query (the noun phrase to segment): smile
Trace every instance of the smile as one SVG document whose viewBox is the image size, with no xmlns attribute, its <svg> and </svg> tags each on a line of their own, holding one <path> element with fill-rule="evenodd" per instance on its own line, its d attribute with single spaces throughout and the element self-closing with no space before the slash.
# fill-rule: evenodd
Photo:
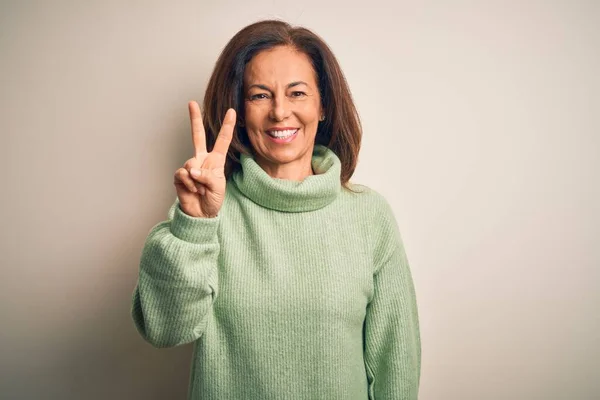
<svg viewBox="0 0 600 400">
<path fill-rule="evenodd" d="M 299 129 L 290 129 L 286 130 L 281 130 L 265 131 L 270 139 L 277 143 L 288 143 L 292 141 L 297 135 Z"/>
</svg>

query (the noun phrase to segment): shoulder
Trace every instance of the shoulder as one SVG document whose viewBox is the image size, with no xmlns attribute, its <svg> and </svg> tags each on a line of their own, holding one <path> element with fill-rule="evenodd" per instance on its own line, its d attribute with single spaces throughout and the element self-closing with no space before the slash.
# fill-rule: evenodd
<svg viewBox="0 0 600 400">
<path fill-rule="evenodd" d="M 380 224 L 386 222 L 396 224 L 394 213 L 390 204 L 383 195 L 371 187 L 361 184 L 349 183 L 349 189 L 344 189 L 343 191 L 347 201 L 354 202 L 359 206 L 361 211 L 366 213 L 371 216 L 371 220 L 375 223 Z"/>
<path fill-rule="evenodd" d="M 367 220 L 368 224 L 367 228 L 369 238 L 374 254 L 375 263 L 380 264 L 394 253 L 398 251 L 404 252 L 404 248 L 398 224 L 392 207 L 388 200 L 380 193 L 374 189 L 365 185 L 355 184 L 351 184 L 350 187 L 353 191 L 345 190 L 347 196 L 361 205 L 357 208 L 362 215 L 363 220 Z"/>
</svg>

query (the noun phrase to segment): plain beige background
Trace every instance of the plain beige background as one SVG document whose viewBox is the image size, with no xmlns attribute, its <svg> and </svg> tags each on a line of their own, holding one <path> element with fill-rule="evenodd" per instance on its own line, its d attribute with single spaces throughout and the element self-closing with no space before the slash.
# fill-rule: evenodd
<svg viewBox="0 0 600 400">
<path fill-rule="evenodd" d="M 376 1 L 349 3 L 345 1 L 193 1 L 2 1 L 0 8 L 0 120 L 2 168 L 0 326 L 0 399 L 185 399 L 191 346 L 168 350 L 155 350 L 140 339 L 128 314 L 144 238 L 153 225 L 164 219 L 175 195 L 171 176 L 192 153 L 186 102 L 201 99 L 217 55 L 235 32 L 260 18 L 277 17 L 312 28 L 330 44 L 345 71 L 364 124 L 364 143 L 355 180 L 382 192 L 394 208 L 412 266 L 420 311 L 423 349 L 421 395 L 422 400 L 554 399 L 587 400 L 600 398 L 600 156 L 600 6 L 598 1 Z"/>
</svg>

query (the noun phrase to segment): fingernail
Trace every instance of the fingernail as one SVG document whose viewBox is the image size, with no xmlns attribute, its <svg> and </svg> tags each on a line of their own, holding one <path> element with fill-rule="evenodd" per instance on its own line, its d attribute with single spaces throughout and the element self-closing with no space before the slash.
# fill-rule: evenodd
<svg viewBox="0 0 600 400">
<path fill-rule="evenodd" d="M 233 109 L 229 109 L 227 113 L 226 118 L 228 122 L 234 122 L 235 120 L 235 113 Z"/>
<path fill-rule="evenodd" d="M 200 176 L 201 174 L 200 170 L 196 169 L 191 169 L 190 172 L 192 176 L 196 178 Z"/>
</svg>

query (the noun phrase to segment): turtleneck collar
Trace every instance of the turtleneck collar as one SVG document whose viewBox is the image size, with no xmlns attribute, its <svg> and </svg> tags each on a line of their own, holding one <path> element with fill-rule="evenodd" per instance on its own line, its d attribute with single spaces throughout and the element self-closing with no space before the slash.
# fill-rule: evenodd
<svg viewBox="0 0 600 400">
<path fill-rule="evenodd" d="M 237 187 L 244 195 L 257 204 L 266 208 L 287 212 L 304 212 L 319 209 L 331 203 L 337 196 L 342 188 L 340 179 L 341 169 L 341 162 L 335 153 L 325 146 L 317 144 L 314 147 L 311 162 L 315 175 L 310 175 L 302 181 L 297 181 L 273 178 L 262 169 L 251 155 L 240 154 L 241 169 L 232 174 L 232 179 Z"/>
</svg>

